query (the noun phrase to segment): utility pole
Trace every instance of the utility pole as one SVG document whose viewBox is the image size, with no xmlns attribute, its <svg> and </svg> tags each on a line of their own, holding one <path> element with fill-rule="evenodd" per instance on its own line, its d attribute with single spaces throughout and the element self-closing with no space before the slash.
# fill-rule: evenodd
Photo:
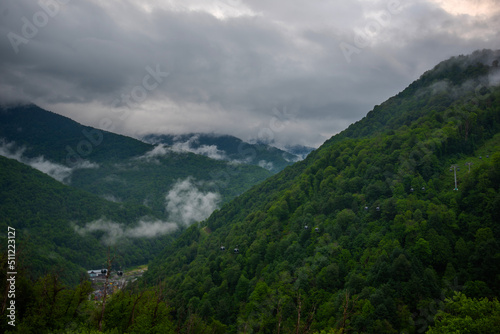
<svg viewBox="0 0 500 334">
<path fill-rule="evenodd" d="M 458 165 L 454 164 L 455 165 L 451 165 L 450 169 L 450 173 L 451 172 L 453 168 L 454 174 L 454 178 L 455 186 L 454 190 L 457 191 L 458 191 L 457 182 L 457 178 L 456 173 L 458 169 L 459 171 L 459 169 Z M 470 166 L 469 167 L 470 169 Z"/>
<path fill-rule="evenodd" d="M 468 164 L 468 173 L 470 173 L 471 164 L 472 165 L 474 164 L 471 162 L 466 162 L 465 165 L 467 166 Z"/>
<path fill-rule="evenodd" d="M 98 328 L 99 332 L 102 332 L 102 326 L 105 309 L 106 303 L 107 294 L 107 290 L 111 268 L 112 262 L 114 261 L 115 257 L 110 258 L 110 250 L 108 246 L 107 255 L 107 266 L 105 279 L 104 292 L 101 311 L 100 316 L 98 323 Z"/>
</svg>

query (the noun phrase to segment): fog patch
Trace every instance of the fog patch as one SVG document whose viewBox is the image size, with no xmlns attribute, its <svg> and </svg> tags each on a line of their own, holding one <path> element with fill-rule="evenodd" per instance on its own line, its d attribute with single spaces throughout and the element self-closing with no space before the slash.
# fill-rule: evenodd
<svg viewBox="0 0 500 334">
<path fill-rule="evenodd" d="M 433 83 L 430 87 L 431 91 L 433 95 L 438 94 L 444 92 L 448 92 L 450 89 L 450 85 L 448 81 L 446 81 L 442 80 L 444 81 L 439 81 L 435 83 Z"/>
<path fill-rule="evenodd" d="M 488 80 L 491 86 L 499 86 L 500 84 L 500 68 L 497 69 L 489 75 Z"/>
<path fill-rule="evenodd" d="M 163 144 L 156 145 L 153 149 L 142 156 L 139 158 L 146 159 L 150 159 L 167 155 L 169 152 L 170 151 L 167 146 Z"/>
<path fill-rule="evenodd" d="M 197 187 L 201 184 L 196 184 L 192 177 L 176 182 L 166 196 L 165 201 L 166 210 L 169 215 L 169 221 L 154 220 L 146 217 L 139 220 L 135 226 L 128 226 L 103 218 L 91 222 L 82 227 L 75 225 L 73 227 L 76 233 L 83 236 L 93 233 L 99 232 L 103 233 L 101 240 L 105 245 L 113 245 L 122 239 L 131 238 L 153 238 L 168 234 L 177 230 L 180 225 L 188 226 L 193 223 L 206 219 L 217 208 L 220 201 L 220 194 L 213 192 L 203 192 Z M 118 200 L 110 195 L 105 195 L 106 199 L 111 200 Z"/>
<path fill-rule="evenodd" d="M 282 156 L 285 161 L 293 163 L 304 160 L 307 155 L 301 155 L 290 153 L 294 155 L 292 156 L 291 156 L 284 154 Z"/>
<path fill-rule="evenodd" d="M 175 152 L 189 152 L 200 155 L 203 155 L 216 160 L 225 160 L 227 159 L 226 155 L 224 151 L 218 149 L 217 145 L 201 145 L 197 146 L 196 144 L 199 140 L 199 136 L 195 135 L 185 142 L 178 142 L 174 143 L 170 149 Z"/>
<path fill-rule="evenodd" d="M 261 160 L 258 162 L 258 166 L 271 171 L 272 170 L 274 169 L 274 166 L 272 162 L 268 162 L 264 160 Z"/>
<path fill-rule="evenodd" d="M 415 94 L 416 97 L 420 97 L 429 94 L 433 95 L 446 94 L 453 99 L 457 99 L 473 92 L 477 95 L 480 89 L 485 87 L 488 88 L 498 86 L 500 85 L 500 70 L 493 70 L 487 75 L 472 79 L 467 80 L 459 85 L 455 85 L 448 80 L 447 79 L 438 81 L 427 87 L 420 88 Z"/>
<path fill-rule="evenodd" d="M 181 223 L 187 226 L 195 222 L 201 221 L 209 217 L 212 212 L 217 209 L 220 201 L 220 194 L 213 192 L 201 192 L 194 183 L 192 178 L 188 177 L 187 179 L 178 181 L 166 195 L 166 209 L 169 215 L 169 220 Z"/>
<path fill-rule="evenodd" d="M 112 202 L 117 203 L 121 203 L 122 201 L 122 200 L 118 198 L 111 194 L 104 194 L 106 195 L 102 195 L 101 197 L 106 200 Z"/>
<path fill-rule="evenodd" d="M 86 236 L 90 233 L 97 232 L 105 232 L 101 239 L 104 244 L 109 246 L 116 244 L 119 240 L 127 238 L 154 238 L 171 233 L 177 230 L 178 228 L 177 224 L 158 220 L 150 220 L 146 218 L 141 219 L 136 226 L 131 227 L 101 218 L 101 219 L 88 223 L 84 227 L 74 226 L 75 232 L 82 236 Z"/>
<path fill-rule="evenodd" d="M 69 183 L 73 171 L 77 169 L 92 168 L 99 168 L 97 164 L 86 161 L 79 162 L 72 168 L 59 164 L 54 163 L 47 160 L 42 156 L 32 158 L 24 157 L 25 147 L 17 148 L 14 142 L 6 142 L 3 138 L 0 141 L 0 155 L 4 156 L 4 157 L 17 160 L 17 161 L 30 166 L 50 176 L 58 181 L 65 183 Z"/>
<path fill-rule="evenodd" d="M 42 156 L 24 161 L 20 160 L 18 161 L 23 162 L 40 171 L 48 175 L 61 182 L 69 182 L 69 180 L 73 171 L 72 168 L 50 162 L 50 161 L 45 160 L 43 156 Z"/>
<path fill-rule="evenodd" d="M 224 151 L 219 150 L 216 145 L 195 145 L 198 141 L 198 136 L 193 136 L 188 140 L 184 142 L 176 142 L 171 146 L 164 144 L 159 144 L 150 151 L 137 159 L 153 160 L 156 158 L 168 155 L 170 151 L 171 152 L 180 153 L 184 153 L 188 152 L 209 157 L 209 158 L 217 160 L 226 160 L 227 158 Z"/>
</svg>

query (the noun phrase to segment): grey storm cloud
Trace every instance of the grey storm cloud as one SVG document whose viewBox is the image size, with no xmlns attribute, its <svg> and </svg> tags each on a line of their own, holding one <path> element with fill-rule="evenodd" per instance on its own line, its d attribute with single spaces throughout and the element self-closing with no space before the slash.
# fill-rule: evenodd
<svg viewBox="0 0 500 334">
<path fill-rule="evenodd" d="M 264 129 L 271 129 L 273 139 L 278 143 L 317 145 L 361 118 L 376 105 L 400 91 L 427 70 L 446 58 L 484 48 L 495 49 L 500 47 L 500 12 L 495 0 L 474 1 L 452 0 L 359 0 L 355 1 L 257 0 L 187 0 L 151 1 L 1 0 L 0 8 L 0 101 L 5 102 L 29 101 L 92 126 L 98 126 L 103 118 L 113 118 L 114 131 L 134 136 L 153 133 L 213 132 L 231 134 L 246 140 L 257 139 Z M 296 110 L 293 116 L 273 113 L 287 108 Z M 271 126 L 277 118 L 284 126 L 277 129 Z M 153 76 L 150 69 L 169 75 Z"/>
</svg>

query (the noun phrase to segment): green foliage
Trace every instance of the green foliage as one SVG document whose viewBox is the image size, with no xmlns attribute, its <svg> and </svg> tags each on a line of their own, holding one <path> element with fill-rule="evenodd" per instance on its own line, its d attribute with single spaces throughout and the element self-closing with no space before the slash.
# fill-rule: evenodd
<svg viewBox="0 0 500 334">
<path fill-rule="evenodd" d="M 172 221 L 167 212 L 165 196 L 176 182 L 189 178 L 201 192 L 214 192 L 220 195 L 221 204 L 230 200 L 269 176 L 271 172 L 259 167 L 242 164 L 237 165 L 193 154 L 171 152 L 157 157 L 145 156 L 155 147 L 135 139 L 83 126 L 71 120 L 33 105 L 0 108 L 0 145 L 14 143 L 26 159 L 43 156 L 46 160 L 60 164 L 61 168 L 74 167 L 75 154 L 79 155 L 78 159 L 92 161 L 98 168 L 79 168 L 72 170 L 71 177 L 65 180 L 71 187 L 64 186 L 36 170 L 0 156 L 0 227 L 5 230 L 8 225 L 18 230 L 18 242 L 23 245 L 24 255 L 33 278 L 44 276 L 52 270 L 64 268 L 62 280 L 75 285 L 84 269 L 99 267 L 104 261 L 107 246 L 102 243 L 104 232 L 99 231 L 82 236 L 76 232 L 76 228 L 97 220 L 102 219 L 127 227 L 134 226 L 143 218 L 160 221 Z M 172 235 L 158 238 L 135 238 L 118 240 L 114 245 L 120 267 L 147 263 L 171 240 Z M 102 198 L 118 202 L 113 203 Z"/>
<path fill-rule="evenodd" d="M 222 204 L 239 195 L 254 185 L 270 176 L 272 172 L 258 166 L 259 160 L 276 164 L 274 173 L 291 164 L 283 157 L 293 158 L 285 152 L 262 144 L 240 146 L 242 141 L 230 136 L 231 143 L 222 142 L 222 147 L 231 151 L 229 158 L 244 162 L 249 155 L 256 158 L 255 165 L 235 164 L 231 162 L 214 160 L 207 157 L 190 153 L 170 152 L 153 157 L 146 154 L 153 150 L 154 146 L 132 138 L 84 126 L 64 117 L 42 109 L 34 105 L 8 108 L 0 107 L 0 139 L 15 144 L 18 150 L 23 149 L 24 156 L 31 158 L 42 156 L 49 161 L 71 167 L 84 160 L 97 164 L 99 168 L 89 168 L 75 169 L 67 182 L 74 186 L 105 198 L 109 198 L 126 204 L 141 205 L 145 203 L 158 214 L 165 214 L 165 196 L 174 183 L 189 177 L 197 181 L 201 191 L 213 191 L 221 194 Z"/>
<path fill-rule="evenodd" d="M 159 217 L 145 206 L 131 205 L 124 207 L 119 204 L 106 201 L 92 194 L 63 185 L 50 177 L 18 162 L 0 156 L 0 228 L 6 232 L 8 226 L 16 229 L 16 240 L 20 260 L 27 267 L 32 278 L 45 276 L 55 270 L 62 270 L 62 281 L 76 285 L 81 275 L 86 270 L 98 267 L 105 262 L 106 246 L 101 240 L 99 234 L 79 235 L 73 226 L 80 226 L 103 217 L 129 226 L 145 216 Z M 146 263 L 166 243 L 170 241 L 171 236 L 147 240 L 137 239 L 118 241 L 114 247 L 117 254 L 117 263 L 123 266 L 128 266 Z M 6 244 L 6 234 L 0 237 L 2 245 Z"/>
<path fill-rule="evenodd" d="M 481 99 L 476 99 L 473 91 L 467 91 L 458 86 L 467 78 L 476 83 L 489 67 L 472 65 L 452 67 L 441 72 L 427 74 L 404 92 L 376 107 L 362 120 L 328 141 L 305 160 L 285 169 L 224 206 L 200 226 L 190 228 L 155 259 L 144 278 L 146 282 L 164 281 L 173 291 L 169 294 L 178 322 L 187 323 L 190 318 L 184 310 L 188 304 L 202 320 L 215 319 L 229 326 L 228 332 L 293 332 L 320 331 L 330 327 L 334 331 L 393 333 L 400 332 L 422 332 L 432 324 L 436 312 L 443 307 L 445 298 L 457 290 L 463 290 L 479 297 L 499 296 L 500 276 L 498 244 L 500 233 L 498 225 L 500 159 L 496 153 L 500 148 L 500 90 L 491 87 Z M 462 167 L 458 173 L 459 191 L 454 191 L 454 175 L 448 171 L 452 163 Z M 434 85 L 449 77 L 443 92 Z M 470 172 L 462 166 L 469 161 L 475 162 Z M 225 245 L 227 251 L 220 251 L 220 245 Z M 455 95 L 455 90 L 462 90 L 462 95 Z M 239 253 L 230 251 L 238 245 Z"/>
<path fill-rule="evenodd" d="M 15 327 L 7 323 L 10 319 L 6 317 L 6 311 L 2 310 L 2 319 L 0 323 L 0 332 L 5 333 L 56 333 L 60 334 L 65 333 L 93 334 L 98 333 L 118 334 L 123 333 L 147 333 L 151 334 L 170 333 L 175 333 L 175 327 L 170 315 L 171 309 L 161 286 L 134 293 L 121 291 L 108 296 L 103 319 L 104 325 L 102 331 L 99 330 L 98 321 L 102 307 L 102 301 L 97 302 L 91 301 L 89 297 L 92 292 L 90 281 L 82 281 L 77 287 L 72 288 L 62 283 L 58 273 L 51 274 L 33 281 L 27 279 L 25 270 L 18 270 L 16 277 L 16 292 L 15 302 L 16 310 Z M 202 328 L 225 328 L 222 324 L 214 321 L 208 326 Z M 7 290 L 2 288 L 0 295 L 0 300 L 9 300 L 5 294 Z"/>
<path fill-rule="evenodd" d="M 171 152 L 167 155 L 148 159 L 135 159 L 124 162 L 118 166 L 114 162 L 103 163 L 98 169 L 80 169 L 74 171 L 71 180 L 71 185 L 98 195 L 104 198 L 112 196 L 122 203 L 140 205 L 145 203 L 156 213 L 165 215 L 165 196 L 176 182 L 190 178 L 195 184 L 200 192 L 215 192 L 221 196 L 221 202 L 224 203 L 237 196 L 255 184 L 272 175 L 269 171 L 259 167 L 246 165 L 233 165 L 227 162 L 215 160 L 191 153 L 179 153 Z"/>
<path fill-rule="evenodd" d="M 102 140 L 96 136 L 90 138 L 99 145 L 93 145 L 89 138 L 95 129 L 84 126 L 67 118 L 40 108 L 35 105 L 27 105 L 10 108 L 0 107 L 0 138 L 15 143 L 20 147 L 24 147 L 26 156 L 31 158 L 42 156 L 53 162 L 66 165 L 69 152 L 68 147 L 78 154 L 78 147 L 82 148 L 80 158 L 89 160 L 99 163 L 112 160 L 119 161 L 143 154 L 152 149 L 152 146 L 129 137 L 118 135 L 107 131 L 99 130 L 102 136 Z M 81 144 L 85 142 L 89 143 L 89 147 Z"/>
<path fill-rule="evenodd" d="M 488 298 L 477 299 L 469 298 L 464 294 L 456 292 L 453 297 L 445 300 L 444 309 L 439 311 L 436 316 L 436 324 L 430 328 L 427 332 L 432 334 L 449 333 L 497 333 L 500 326 L 500 302 L 496 299 L 488 300 Z"/>
<path fill-rule="evenodd" d="M 423 332 L 431 327 L 430 332 L 479 331 L 492 332 L 498 328 L 500 283 L 499 239 L 500 177 L 500 88 L 490 87 L 478 99 L 475 89 L 485 75 L 497 70 L 486 65 L 471 63 L 461 57 L 441 64 L 427 73 L 401 93 L 376 107 L 363 119 L 329 140 L 306 159 L 287 168 L 227 203 L 199 225 L 190 226 L 174 241 L 168 244 L 150 265 L 140 284 L 149 287 L 140 289 L 136 284 L 112 297 L 105 312 L 104 330 L 112 332 L 248 333 L 376 333 Z M 25 317 L 27 326 L 50 326 L 46 320 L 61 313 L 41 313 L 39 317 Z M 78 318 L 80 328 L 95 329 L 96 309 L 91 307 L 87 317 Z M 469 172 L 467 167 L 457 171 L 458 191 L 454 190 L 454 173 L 448 171 L 452 164 L 462 167 L 467 162 L 475 163 Z M 43 290 L 36 288 L 31 293 L 35 301 Z M 479 300 L 454 293 L 460 289 Z M 54 329 L 69 330 L 56 321 Z M 35 314 L 27 307 L 26 315 Z M 63 301 L 66 294 L 57 293 Z"/>
</svg>

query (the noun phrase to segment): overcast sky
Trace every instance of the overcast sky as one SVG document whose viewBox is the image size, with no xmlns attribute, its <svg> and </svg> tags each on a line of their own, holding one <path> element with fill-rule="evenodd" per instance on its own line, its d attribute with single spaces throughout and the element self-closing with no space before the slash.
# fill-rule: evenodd
<svg viewBox="0 0 500 334">
<path fill-rule="evenodd" d="M 376 105 L 402 90 L 425 71 L 451 56 L 470 53 L 477 49 L 500 49 L 500 6 L 497 0 L 371 0 L 153 0 L 149 1 L 103 0 L 0 0 L 0 99 L 5 102 L 29 101 L 82 123 L 137 137 L 147 133 L 211 132 L 232 134 L 243 139 L 274 139 L 277 144 L 302 144 L 318 146 L 325 140 L 361 118 Z"/>
</svg>

